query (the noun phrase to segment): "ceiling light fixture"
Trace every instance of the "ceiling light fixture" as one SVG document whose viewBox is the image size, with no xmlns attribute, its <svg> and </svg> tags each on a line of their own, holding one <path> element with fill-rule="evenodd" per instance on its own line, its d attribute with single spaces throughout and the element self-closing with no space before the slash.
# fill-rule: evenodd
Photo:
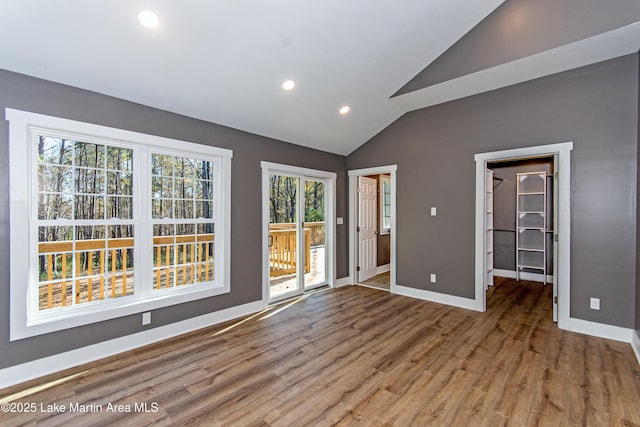
<svg viewBox="0 0 640 427">
<path fill-rule="evenodd" d="M 157 27 L 159 23 L 158 16 L 153 12 L 149 10 L 144 10 L 138 13 L 138 19 L 139 21 L 144 27 L 152 29 Z"/>
<path fill-rule="evenodd" d="M 346 105 L 342 107 L 341 107 L 339 111 L 339 112 L 341 115 L 345 115 L 350 112 L 350 107 Z"/>
<path fill-rule="evenodd" d="M 294 81 L 292 80 L 288 80 L 284 82 L 283 81 L 282 87 L 285 91 L 289 91 L 293 89 L 295 86 L 296 85 Z"/>
</svg>

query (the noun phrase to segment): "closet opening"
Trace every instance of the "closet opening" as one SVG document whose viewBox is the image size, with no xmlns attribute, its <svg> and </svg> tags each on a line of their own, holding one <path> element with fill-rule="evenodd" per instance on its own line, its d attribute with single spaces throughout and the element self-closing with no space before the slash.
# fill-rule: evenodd
<svg viewBox="0 0 640 427">
<path fill-rule="evenodd" d="M 521 159 L 510 159 L 492 162 L 487 162 L 486 201 L 486 253 L 487 275 L 486 279 L 487 301 L 489 303 L 493 294 L 491 287 L 497 284 L 509 282 L 535 282 L 529 286 L 554 286 L 554 238 L 555 208 L 556 204 L 554 195 L 555 155 Z M 554 308 L 554 321 L 558 320 Z M 557 292 L 547 295 L 557 296 Z"/>
<path fill-rule="evenodd" d="M 572 142 L 559 143 L 510 149 L 476 154 L 474 158 L 476 165 L 475 252 L 475 302 L 477 311 L 485 311 L 487 307 L 487 297 L 496 278 L 507 276 L 505 280 L 538 282 L 541 287 L 550 286 L 552 296 L 553 318 L 561 329 L 570 329 L 570 269 L 571 227 L 571 160 Z M 494 197 L 500 198 L 503 191 L 511 194 L 506 201 L 511 207 L 504 217 L 500 217 L 507 208 L 501 204 L 494 206 Z M 539 184 L 544 181 L 543 189 Z"/>
</svg>

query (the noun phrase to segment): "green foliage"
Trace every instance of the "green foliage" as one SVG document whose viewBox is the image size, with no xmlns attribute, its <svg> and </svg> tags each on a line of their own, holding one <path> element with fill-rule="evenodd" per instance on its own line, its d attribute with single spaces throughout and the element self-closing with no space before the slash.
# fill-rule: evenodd
<svg viewBox="0 0 640 427">
<path fill-rule="evenodd" d="M 296 213 L 297 209 L 299 178 L 276 175 L 270 176 L 270 223 L 292 223 L 296 222 Z M 304 180 L 304 221 L 311 222 L 324 221 L 325 199 L 325 186 L 323 182 L 311 180 Z"/>
<path fill-rule="evenodd" d="M 307 209 L 307 210 L 305 214 L 305 221 L 308 222 L 320 222 L 324 221 L 324 211 L 316 208 L 310 208 L 312 209 Z"/>
</svg>

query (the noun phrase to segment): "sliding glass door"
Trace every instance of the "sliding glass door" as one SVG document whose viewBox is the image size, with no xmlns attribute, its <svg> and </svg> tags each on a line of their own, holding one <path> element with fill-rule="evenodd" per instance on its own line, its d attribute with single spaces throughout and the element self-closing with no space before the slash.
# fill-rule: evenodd
<svg viewBox="0 0 640 427">
<path fill-rule="evenodd" d="M 326 199 L 326 180 L 275 172 L 269 174 L 268 192 L 269 196 L 268 262 L 269 268 L 269 300 L 272 301 L 286 298 L 300 294 L 309 289 L 327 284 L 327 233 L 326 220 L 327 216 Z"/>
</svg>

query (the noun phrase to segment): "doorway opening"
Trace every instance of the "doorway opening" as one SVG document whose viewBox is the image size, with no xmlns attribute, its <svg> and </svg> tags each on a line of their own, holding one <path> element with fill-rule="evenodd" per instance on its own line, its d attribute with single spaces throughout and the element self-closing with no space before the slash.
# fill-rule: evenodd
<svg viewBox="0 0 640 427">
<path fill-rule="evenodd" d="M 397 168 L 395 165 L 363 169 L 349 171 L 350 241 L 350 272 L 354 283 L 361 285 L 391 292 L 395 292 L 396 283 L 395 268 L 395 176 Z"/>
<path fill-rule="evenodd" d="M 486 200 L 486 262 L 487 266 L 485 287 L 487 291 L 486 298 L 489 300 L 493 294 L 493 285 L 497 283 L 505 283 L 505 279 L 536 282 L 541 286 L 554 283 L 555 252 L 554 248 L 555 214 L 555 165 L 557 161 L 557 155 L 551 156 L 496 161 L 487 163 Z M 552 304 L 554 321 L 557 321 L 557 304 Z M 557 296 L 557 292 L 553 292 L 551 299 Z"/>
<path fill-rule="evenodd" d="M 334 229 L 333 224 L 335 213 L 335 173 L 270 163 L 262 162 L 263 176 L 263 298 L 268 304 L 300 295 L 307 291 L 329 285 L 333 286 L 335 276 L 334 269 Z"/>
<path fill-rule="evenodd" d="M 486 311 L 487 290 L 493 283 L 494 276 L 512 277 L 517 280 L 532 280 L 553 284 L 553 318 L 562 329 L 569 329 L 570 285 L 569 277 L 570 269 L 570 156 L 572 142 L 487 153 L 476 154 L 476 282 L 475 289 L 477 310 Z M 495 210 L 496 188 L 501 193 L 511 193 L 511 197 L 502 200 L 503 204 Z"/>
</svg>

